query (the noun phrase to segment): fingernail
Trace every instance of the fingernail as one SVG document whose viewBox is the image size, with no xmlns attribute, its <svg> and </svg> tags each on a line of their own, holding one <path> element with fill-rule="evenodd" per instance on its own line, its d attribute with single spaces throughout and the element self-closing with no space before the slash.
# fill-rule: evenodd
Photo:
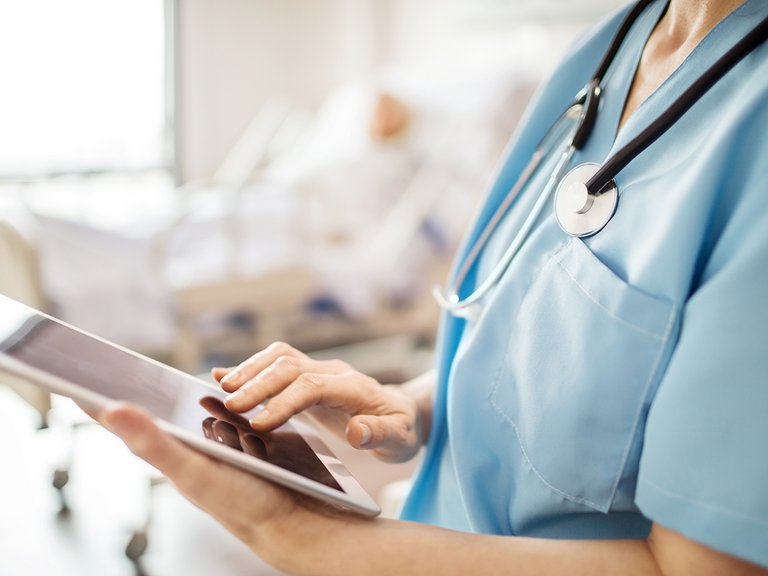
<svg viewBox="0 0 768 576">
<path fill-rule="evenodd" d="M 368 425 L 361 423 L 360 428 L 362 433 L 362 437 L 360 442 L 360 446 L 364 446 L 368 444 L 371 440 L 372 436 L 372 432 Z"/>
<path fill-rule="evenodd" d="M 220 383 L 233 384 L 238 384 L 243 374 L 239 370 L 235 369 L 226 374 L 221 380 Z"/>
<path fill-rule="evenodd" d="M 264 408 L 257 414 L 251 419 L 251 423 L 259 424 L 266 420 L 269 416 L 270 415 L 268 409 Z"/>
<path fill-rule="evenodd" d="M 225 397 L 225 403 L 227 403 L 232 400 L 236 398 L 240 395 L 241 392 L 242 391 L 238 390 L 229 394 Z"/>
</svg>

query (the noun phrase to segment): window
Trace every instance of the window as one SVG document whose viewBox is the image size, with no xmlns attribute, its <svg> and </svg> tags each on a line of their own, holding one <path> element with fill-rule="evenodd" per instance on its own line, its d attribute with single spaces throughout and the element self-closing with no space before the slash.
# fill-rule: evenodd
<svg viewBox="0 0 768 576">
<path fill-rule="evenodd" d="M 0 177 L 5 181 L 66 173 L 129 172 L 169 168 L 171 163 L 171 132 L 166 105 L 166 63 L 165 4 L 159 0 L 17 0 L 0 3 Z"/>
</svg>

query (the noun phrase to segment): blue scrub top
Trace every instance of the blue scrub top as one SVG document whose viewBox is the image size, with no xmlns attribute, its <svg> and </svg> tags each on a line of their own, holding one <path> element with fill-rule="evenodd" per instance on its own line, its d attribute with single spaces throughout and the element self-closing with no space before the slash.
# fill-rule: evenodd
<svg viewBox="0 0 768 576">
<path fill-rule="evenodd" d="M 616 176 L 620 197 L 616 214 L 602 232 L 585 240 L 570 237 L 558 227 L 549 205 L 495 290 L 483 299 L 481 314 L 473 320 L 443 317 L 438 346 L 438 385 L 432 431 L 424 461 L 402 514 L 404 518 L 472 532 L 557 538 L 645 538 L 652 520 L 724 552 L 768 566 L 768 106 L 768 46 L 761 46 L 739 63 L 662 136 Z M 710 65 L 768 13 L 768 1 L 749 0 L 719 24 L 618 132 L 623 106 L 645 42 L 664 11 L 665 2 L 655 1 L 635 23 L 605 78 L 597 124 L 586 146 L 573 157 L 571 165 L 605 160 L 653 120 Z M 539 140 L 591 76 L 624 14 L 624 9 L 606 19 L 574 49 L 537 96 L 515 137 L 482 211 L 459 256 L 457 268 L 531 156 Z M 462 289 L 464 296 L 495 266 L 541 189 L 545 174 L 538 175 L 522 193 L 500 225 Z"/>
</svg>

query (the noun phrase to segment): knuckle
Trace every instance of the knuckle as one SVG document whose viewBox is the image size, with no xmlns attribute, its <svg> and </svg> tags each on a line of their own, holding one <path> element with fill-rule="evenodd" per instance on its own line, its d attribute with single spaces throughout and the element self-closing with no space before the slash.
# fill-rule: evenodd
<svg viewBox="0 0 768 576">
<path fill-rule="evenodd" d="M 347 362 L 338 359 L 334 359 L 329 361 L 329 368 L 335 371 L 342 372 L 347 372 L 352 370 L 351 366 Z"/>
<path fill-rule="evenodd" d="M 321 390 L 323 386 L 323 379 L 321 375 L 313 373 L 304 373 L 296 380 L 296 384 L 309 393 L 314 396 L 318 396 L 321 394 Z"/>
<path fill-rule="evenodd" d="M 252 401 L 260 399 L 266 394 L 268 394 L 275 385 L 274 376 L 267 370 L 266 370 L 247 381 L 240 389 L 244 397 Z"/>
<path fill-rule="evenodd" d="M 281 356 L 289 354 L 294 350 L 289 344 L 281 341 L 276 341 L 269 345 L 267 349 L 271 352 Z"/>
<path fill-rule="evenodd" d="M 408 422 L 402 419 L 397 419 L 392 428 L 392 434 L 393 438 L 399 442 L 404 443 L 408 442 L 412 433 L 412 428 Z"/>
<path fill-rule="evenodd" d="M 270 414 L 269 419 L 270 427 L 281 424 L 292 416 L 301 411 L 303 407 L 300 399 L 295 396 L 295 394 L 285 393 L 270 399 L 266 406 Z"/>
<path fill-rule="evenodd" d="M 275 421 L 279 421 L 283 419 L 283 415 L 286 411 L 286 399 L 280 395 L 269 399 L 265 406 L 269 413 L 269 417 L 258 422 L 259 426 L 267 426 L 271 427 Z"/>
<path fill-rule="evenodd" d="M 379 390 L 381 390 L 381 386 L 377 380 L 367 375 L 362 375 L 362 378 L 360 378 L 360 386 L 363 387 Z"/>
<path fill-rule="evenodd" d="M 273 370 L 265 370 L 248 383 L 248 388 L 253 397 L 260 397 L 273 394 L 280 386 L 281 379 L 278 376 Z"/>
<path fill-rule="evenodd" d="M 279 355 L 273 363 L 276 368 L 283 370 L 289 370 L 294 369 L 299 367 L 299 363 L 297 359 L 291 356 L 285 355 Z"/>
<path fill-rule="evenodd" d="M 402 443 L 402 430 L 397 424 L 389 422 L 388 425 L 382 427 L 382 441 L 387 441 L 388 444 L 394 444 L 396 445 Z"/>
<path fill-rule="evenodd" d="M 239 372 L 246 375 L 250 375 L 251 371 L 253 370 L 253 366 L 255 362 L 253 358 L 249 358 L 249 359 L 245 361 L 240 363 L 235 369 Z"/>
</svg>

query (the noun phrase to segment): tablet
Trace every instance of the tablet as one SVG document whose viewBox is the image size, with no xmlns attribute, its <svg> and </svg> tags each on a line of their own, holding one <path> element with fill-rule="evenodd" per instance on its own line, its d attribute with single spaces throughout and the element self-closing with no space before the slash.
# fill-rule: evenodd
<svg viewBox="0 0 768 576">
<path fill-rule="evenodd" d="M 223 401 L 227 394 L 217 386 L 85 332 L 0 294 L 0 371 L 20 378 L 54 393 L 69 397 L 81 404 L 98 409 L 116 400 L 138 405 L 152 414 L 159 427 L 201 452 L 284 486 L 342 508 L 367 516 L 376 516 L 380 508 L 325 445 L 309 423 L 295 418 L 270 433 L 255 432 L 248 423 L 260 407 L 241 415 L 226 410 Z"/>
</svg>

